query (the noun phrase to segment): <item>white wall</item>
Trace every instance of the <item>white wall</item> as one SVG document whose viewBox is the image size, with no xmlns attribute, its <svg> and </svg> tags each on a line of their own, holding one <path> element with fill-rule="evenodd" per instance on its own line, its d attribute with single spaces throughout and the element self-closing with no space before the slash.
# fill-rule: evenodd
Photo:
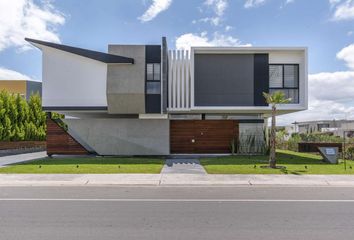
<svg viewBox="0 0 354 240">
<path fill-rule="evenodd" d="M 52 48 L 42 46 L 43 58 L 43 68 L 42 77 L 43 81 L 42 90 L 43 94 L 42 105 L 46 107 L 51 106 L 69 106 L 86 107 L 91 106 L 98 107 L 107 106 L 106 87 L 107 64 L 94 60 Z"/>
<path fill-rule="evenodd" d="M 168 93 L 169 111 L 189 110 L 191 101 L 190 96 L 191 96 L 190 91 L 191 86 L 190 85 L 190 64 L 191 64 L 189 52 L 182 50 L 170 50 L 168 54 L 169 59 L 168 76 L 168 82 L 169 80 L 168 89 Z"/>
</svg>

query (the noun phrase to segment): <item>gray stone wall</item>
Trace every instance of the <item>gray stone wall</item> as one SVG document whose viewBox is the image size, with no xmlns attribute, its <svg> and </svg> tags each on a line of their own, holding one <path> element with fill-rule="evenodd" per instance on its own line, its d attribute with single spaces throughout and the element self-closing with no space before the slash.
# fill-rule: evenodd
<svg viewBox="0 0 354 240">
<path fill-rule="evenodd" d="M 64 122 L 68 124 L 69 130 L 73 132 L 92 149 L 100 155 L 169 155 L 169 120 L 154 120 L 150 119 L 146 120 L 138 119 L 124 119 L 114 118 L 112 119 L 65 119 Z"/>
<path fill-rule="evenodd" d="M 107 71 L 107 96 L 108 112 L 111 114 L 134 114 L 145 113 L 145 45 L 109 45 L 109 53 L 134 58 L 134 64 L 129 64 L 125 65 L 119 64 L 109 64 Z"/>
</svg>

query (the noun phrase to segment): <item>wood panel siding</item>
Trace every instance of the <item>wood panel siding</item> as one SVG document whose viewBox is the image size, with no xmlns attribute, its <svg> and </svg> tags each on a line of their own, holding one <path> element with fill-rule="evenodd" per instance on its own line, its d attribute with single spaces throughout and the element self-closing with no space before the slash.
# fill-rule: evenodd
<svg viewBox="0 0 354 240">
<path fill-rule="evenodd" d="M 47 146 L 47 154 L 50 155 L 56 154 L 67 155 L 85 155 L 90 153 L 79 143 L 62 128 L 56 122 L 49 118 L 47 118 L 47 134 L 46 138 Z"/>
<path fill-rule="evenodd" d="M 46 147 L 46 142 L 44 141 L 1 141 L 0 144 L 0 150 L 19 149 L 29 149 L 36 148 L 45 149 Z"/>
<path fill-rule="evenodd" d="M 171 153 L 231 153 L 230 144 L 233 138 L 238 138 L 238 122 L 233 120 L 172 120 L 170 124 L 170 145 Z"/>
</svg>

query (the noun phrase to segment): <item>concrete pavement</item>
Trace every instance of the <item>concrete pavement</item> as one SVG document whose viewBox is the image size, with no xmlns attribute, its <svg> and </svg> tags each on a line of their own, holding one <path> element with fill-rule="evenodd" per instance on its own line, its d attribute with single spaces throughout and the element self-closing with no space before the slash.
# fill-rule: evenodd
<svg viewBox="0 0 354 240">
<path fill-rule="evenodd" d="M 193 186 L 204 185 L 242 185 L 246 186 L 255 185 L 276 185 L 309 186 L 354 186 L 354 175 L 245 175 L 199 174 L 0 174 L 0 186 L 86 186 L 109 185 L 139 185 L 162 186 L 180 186 L 189 185 Z"/>
<path fill-rule="evenodd" d="M 351 240 L 354 235 L 354 187 L 271 187 L 265 186 L 243 187 L 180 187 L 176 188 L 164 187 L 120 187 L 116 186 L 102 187 L 0 187 L 0 227 L 1 239 L 21 240 L 74 239 L 96 240 L 117 239 L 123 240 L 132 239 L 136 240 L 143 239 L 168 239 L 172 240 L 183 239 L 205 240 L 214 239 L 232 240 L 236 239 L 293 240 L 303 239 L 320 240 L 330 240 L 334 239 Z"/>
<path fill-rule="evenodd" d="M 0 167 L 2 167 L 6 165 L 11 164 L 28 161 L 42 158 L 47 157 L 46 151 L 42 151 L 40 152 L 36 152 L 21 154 L 12 155 L 4 156 L 0 157 Z"/>
<path fill-rule="evenodd" d="M 189 159 L 185 158 L 187 159 L 167 159 L 163 168 L 161 172 L 163 174 L 169 174 L 167 173 L 174 174 L 207 174 L 207 173 L 204 168 L 200 163 L 201 162 L 197 159 Z"/>
</svg>

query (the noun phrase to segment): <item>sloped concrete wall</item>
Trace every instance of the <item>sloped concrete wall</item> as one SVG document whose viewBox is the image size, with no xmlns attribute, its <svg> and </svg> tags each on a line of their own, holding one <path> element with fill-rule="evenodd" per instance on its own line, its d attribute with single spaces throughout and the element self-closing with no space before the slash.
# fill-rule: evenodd
<svg viewBox="0 0 354 240">
<path fill-rule="evenodd" d="M 78 136 L 96 152 L 100 155 L 169 155 L 169 120 L 160 120 L 125 119 L 119 119 L 115 118 L 113 119 L 65 119 L 64 122 L 68 124 L 69 129 L 74 132 Z"/>
</svg>

